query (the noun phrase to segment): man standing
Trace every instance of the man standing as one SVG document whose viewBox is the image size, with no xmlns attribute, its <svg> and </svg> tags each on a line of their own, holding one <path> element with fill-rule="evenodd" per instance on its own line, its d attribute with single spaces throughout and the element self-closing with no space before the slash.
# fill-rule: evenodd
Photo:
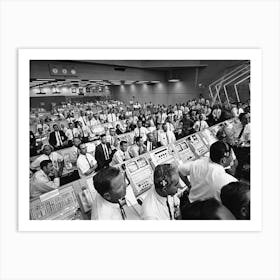
<svg viewBox="0 0 280 280">
<path fill-rule="evenodd" d="M 69 123 L 68 126 L 69 128 L 67 129 L 65 134 L 68 139 L 68 144 L 71 145 L 73 144 L 73 139 L 74 137 L 78 137 L 79 133 L 78 129 L 76 128 L 74 128 L 74 124 L 73 123 Z"/>
<path fill-rule="evenodd" d="M 194 126 L 193 127 L 193 128 L 196 132 L 204 130 L 204 129 L 209 127 L 207 123 L 204 119 L 204 117 L 201 113 L 199 116 L 199 120 L 195 122 Z"/>
<path fill-rule="evenodd" d="M 162 131 L 159 135 L 159 141 L 162 146 L 166 146 L 170 144 L 175 142 L 176 140 L 176 138 L 173 132 L 167 129 L 167 126 L 165 122 L 162 126 L 163 132 Z"/>
<path fill-rule="evenodd" d="M 97 146 L 95 152 L 95 158 L 97 162 L 98 165 L 97 170 L 99 170 L 105 167 L 108 167 L 111 161 L 112 157 L 112 151 L 111 146 L 110 144 L 106 142 L 106 136 L 107 135 L 103 134 L 99 137 L 101 137 L 101 143 L 98 145 Z"/>
<path fill-rule="evenodd" d="M 140 121 L 137 121 L 137 126 L 134 130 L 134 136 L 137 137 L 142 137 L 143 141 L 146 142 L 147 138 L 148 130 L 144 127 L 142 125 L 142 121 L 138 120 Z"/>
<path fill-rule="evenodd" d="M 61 130 L 59 130 L 59 128 L 57 124 L 54 124 L 53 127 L 54 131 L 50 133 L 49 139 L 49 143 L 56 149 L 60 149 L 67 145 L 67 138 L 63 131 Z"/>
<path fill-rule="evenodd" d="M 221 188 L 231 182 L 237 181 L 237 179 L 230 175 L 226 173 L 225 168 L 231 163 L 232 159 L 231 155 L 232 155 L 230 146 L 226 143 L 221 141 L 217 141 L 210 146 L 210 158 L 205 157 L 194 161 L 187 162 L 179 166 L 179 173 L 184 182 L 188 181 L 185 176 L 190 176 L 190 181 L 191 187 L 189 195 L 189 199 L 191 203 L 198 200 L 202 200 L 214 197 L 220 202 L 220 194 Z"/>
</svg>

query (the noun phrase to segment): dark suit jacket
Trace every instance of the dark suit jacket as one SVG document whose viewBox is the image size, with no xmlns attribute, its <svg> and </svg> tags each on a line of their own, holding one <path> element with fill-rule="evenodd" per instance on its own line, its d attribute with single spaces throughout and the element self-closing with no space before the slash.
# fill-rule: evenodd
<svg viewBox="0 0 280 280">
<path fill-rule="evenodd" d="M 57 144 L 56 138 L 55 134 L 55 131 L 54 131 L 50 133 L 49 140 L 49 142 L 54 148 Z M 66 141 L 67 139 L 67 138 L 65 134 L 62 130 L 59 130 L 59 131 L 61 138 L 62 142 Z"/>
<path fill-rule="evenodd" d="M 102 145 L 102 144 L 97 145 L 96 147 L 95 154 L 95 158 L 97 162 L 98 166 L 97 165 L 97 170 L 99 170 L 104 167 L 107 166 L 109 166 L 110 161 L 111 162 L 113 154 L 112 152 L 111 145 L 108 143 L 106 143 L 109 154 L 109 160 L 106 160 L 105 157 L 104 151 Z"/>
</svg>

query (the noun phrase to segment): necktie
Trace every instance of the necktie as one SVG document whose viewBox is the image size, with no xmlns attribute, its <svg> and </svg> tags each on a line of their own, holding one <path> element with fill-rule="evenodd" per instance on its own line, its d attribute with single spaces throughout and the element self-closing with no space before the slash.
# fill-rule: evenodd
<svg viewBox="0 0 280 280">
<path fill-rule="evenodd" d="M 86 124 L 83 116 L 82 119 L 85 126 Z"/>
<path fill-rule="evenodd" d="M 141 132 L 139 127 L 139 138 L 141 136 Z"/>
<path fill-rule="evenodd" d="M 58 143 L 60 147 L 62 144 L 62 142 L 59 131 L 55 132 L 57 133 L 57 137 L 59 141 L 59 143 Z"/>
<path fill-rule="evenodd" d="M 86 154 L 85 157 L 88 163 L 90 168 L 92 167 L 89 160 L 88 159 Z"/>
<path fill-rule="evenodd" d="M 124 209 L 120 203 L 121 202 L 118 202 L 119 204 L 121 215 L 123 220 L 126 220 L 126 214 L 124 210 Z"/>
<path fill-rule="evenodd" d="M 72 134 L 72 138 L 74 138 L 74 136 L 73 129 L 71 129 Z"/>
<path fill-rule="evenodd" d="M 109 159 L 108 150 L 106 144 L 103 145 L 103 146 L 105 158 L 105 160 L 108 160 Z"/>
<path fill-rule="evenodd" d="M 170 205 L 168 201 L 168 198 L 166 202 L 169 214 L 169 219 L 172 220 L 173 220 L 173 217 Z"/>
<path fill-rule="evenodd" d="M 201 129 L 201 120 L 199 126 L 199 132 Z"/>
<path fill-rule="evenodd" d="M 167 132 L 166 131 L 167 144 L 169 144 L 169 140 Z"/>
<path fill-rule="evenodd" d="M 240 139 L 244 131 L 245 127 L 245 125 L 244 125 L 241 130 L 240 135 L 239 133 L 238 139 Z"/>
</svg>

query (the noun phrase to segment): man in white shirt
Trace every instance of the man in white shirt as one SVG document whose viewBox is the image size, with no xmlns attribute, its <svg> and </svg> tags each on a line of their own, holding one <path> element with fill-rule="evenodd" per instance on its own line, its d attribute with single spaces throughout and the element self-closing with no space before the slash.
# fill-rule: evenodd
<svg viewBox="0 0 280 280">
<path fill-rule="evenodd" d="M 117 118 L 115 113 L 113 109 L 107 116 L 107 121 L 109 122 L 113 122 L 117 121 Z"/>
<path fill-rule="evenodd" d="M 120 149 L 117 150 L 114 154 L 112 160 L 110 164 L 111 166 L 122 163 L 127 160 L 131 158 L 129 153 L 128 152 L 128 143 L 125 141 L 121 141 L 120 144 Z"/>
<path fill-rule="evenodd" d="M 231 149 L 229 145 L 221 141 L 217 141 L 210 146 L 210 158 L 204 157 L 194 161 L 187 162 L 179 166 L 179 172 L 181 177 L 185 181 L 186 177 L 190 175 L 190 181 L 191 187 L 189 197 L 190 202 L 193 202 L 197 200 L 202 200 L 213 197 L 220 201 L 220 194 L 221 188 L 231 182 L 237 181 L 237 179 L 230 175 L 225 172 L 225 167 L 229 166 L 232 160 L 231 154 Z"/>
<path fill-rule="evenodd" d="M 77 160 L 77 165 L 80 177 L 82 178 L 94 173 L 96 168 L 97 168 L 97 162 L 93 156 L 91 154 L 87 153 L 87 147 L 85 143 L 82 143 L 78 145 L 79 151 L 80 154 Z"/>
<path fill-rule="evenodd" d="M 143 139 L 140 137 L 136 137 L 135 140 L 135 144 L 131 145 L 129 149 L 129 153 L 131 157 L 132 158 L 136 157 L 147 152 L 147 148 L 145 144 L 144 143 Z"/>
<path fill-rule="evenodd" d="M 144 127 L 142 125 L 142 121 L 138 120 L 140 121 L 137 121 L 137 126 L 134 130 L 134 133 L 135 137 L 142 137 L 143 141 L 146 142 L 147 138 L 148 130 Z"/>
<path fill-rule="evenodd" d="M 156 166 L 154 173 L 154 187 L 151 188 L 145 198 L 142 205 L 143 214 L 142 215 L 143 219 L 148 220 L 174 220 L 178 216 L 179 206 L 179 199 L 173 196 L 177 193 L 180 179 L 179 175 L 178 170 L 175 165 L 169 164 L 162 164 Z"/>
<path fill-rule="evenodd" d="M 77 160 L 79 155 L 79 148 L 78 148 L 81 142 L 81 141 L 78 137 L 74 137 L 73 141 L 73 145 L 70 149 L 69 151 L 70 159 L 71 163 L 74 163 L 76 165 Z"/>
<path fill-rule="evenodd" d="M 77 128 L 74 127 L 73 123 L 69 123 L 68 126 L 69 128 L 67 129 L 65 134 L 68 139 L 68 144 L 72 144 L 73 140 L 74 137 L 78 137 L 79 136 L 79 132 Z"/>
<path fill-rule="evenodd" d="M 196 132 L 201 131 L 209 127 L 207 123 L 204 119 L 204 118 L 203 114 L 200 114 L 199 116 L 199 120 L 195 122 L 193 128 Z"/>
<path fill-rule="evenodd" d="M 164 146 L 168 145 L 175 142 L 176 140 L 176 138 L 173 132 L 167 129 L 167 126 L 165 122 L 162 126 L 163 131 L 159 133 L 159 139 L 158 139 L 161 145 Z"/>
<path fill-rule="evenodd" d="M 30 195 L 32 198 L 37 197 L 45 193 L 53 190 L 59 187 L 60 183 L 60 181 L 58 177 L 58 173 L 55 170 L 51 161 L 52 160 L 43 160 L 40 164 L 40 166 L 41 170 L 37 171 L 33 176 L 31 179 L 31 191 Z M 52 181 L 50 177 L 51 176 L 55 176 L 54 180 Z"/>
<path fill-rule="evenodd" d="M 40 163 L 45 160 L 51 160 L 52 163 L 54 168 L 58 171 L 62 169 L 63 169 L 63 158 L 59 153 L 55 152 L 52 146 L 47 144 L 45 145 L 44 145 L 42 150 L 43 154 L 39 156 L 31 163 L 30 168 L 33 170 L 39 170 L 40 168 Z"/>
<path fill-rule="evenodd" d="M 120 202 L 120 200 L 124 198 L 126 194 L 126 190 L 127 186 L 124 175 L 119 169 L 112 167 L 107 167 L 109 168 L 101 169 L 93 178 L 94 188 L 96 189 L 97 193 L 94 201 L 92 206 L 91 219 L 94 220 L 127 220 L 127 213 Z"/>
<path fill-rule="evenodd" d="M 79 116 L 78 120 L 81 124 L 82 126 L 86 126 L 87 124 L 87 117 L 83 111 L 80 111 L 80 118 Z"/>
<path fill-rule="evenodd" d="M 110 128 L 109 131 L 109 135 L 106 135 L 106 142 L 110 144 L 113 151 L 114 150 L 116 149 L 118 145 L 118 141 L 115 128 Z"/>
</svg>

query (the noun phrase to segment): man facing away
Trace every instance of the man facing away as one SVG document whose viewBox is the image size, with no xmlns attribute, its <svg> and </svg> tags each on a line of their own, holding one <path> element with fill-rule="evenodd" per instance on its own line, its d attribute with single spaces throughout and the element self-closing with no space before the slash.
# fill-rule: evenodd
<svg viewBox="0 0 280 280">
<path fill-rule="evenodd" d="M 214 197 L 220 202 L 220 194 L 221 188 L 231 182 L 237 181 L 237 179 L 229 174 L 226 174 L 225 167 L 229 166 L 232 160 L 231 154 L 231 147 L 226 143 L 221 141 L 217 141 L 210 146 L 210 158 L 203 157 L 194 161 L 187 162 L 179 166 L 179 172 L 184 182 L 189 175 L 191 187 L 189 195 L 189 199 L 191 203 L 197 200 L 202 200 Z"/>
<path fill-rule="evenodd" d="M 142 218 L 148 220 L 172 220 L 176 218 L 179 205 L 179 199 L 174 196 L 178 190 L 180 179 L 177 167 L 171 164 L 161 164 L 156 166 L 154 173 L 154 186 L 149 190 L 147 195 L 144 200 L 142 206 L 143 213 Z"/>
</svg>

